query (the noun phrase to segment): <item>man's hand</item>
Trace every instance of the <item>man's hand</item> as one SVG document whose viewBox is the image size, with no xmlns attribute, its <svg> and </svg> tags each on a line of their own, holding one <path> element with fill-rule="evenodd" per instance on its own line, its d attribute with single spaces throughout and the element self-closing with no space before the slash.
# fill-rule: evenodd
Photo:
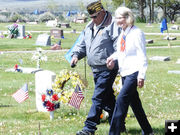
<svg viewBox="0 0 180 135">
<path fill-rule="evenodd" d="M 71 62 L 71 66 L 73 69 L 76 65 L 78 61 L 78 58 L 74 56 L 73 55 Z"/>
<path fill-rule="evenodd" d="M 106 61 L 107 68 L 111 70 L 114 68 L 115 64 L 114 60 L 113 59 L 113 58 L 108 57 Z"/>
</svg>

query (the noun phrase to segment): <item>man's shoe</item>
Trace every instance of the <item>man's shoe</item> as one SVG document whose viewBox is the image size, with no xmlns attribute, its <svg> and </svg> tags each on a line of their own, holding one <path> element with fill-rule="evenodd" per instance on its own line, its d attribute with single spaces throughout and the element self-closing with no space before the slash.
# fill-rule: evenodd
<svg viewBox="0 0 180 135">
<path fill-rule="evenodd" d="M 120 132 L 122 135 L 122 133 L 128 135 L 128 133 L 126 129 Z"/>
<path fill-rule="evenodd" d="M 147 133 L 142 135 L 154 135 L 153 131 L 152 133 Z"/>
<path fill-rule="evenodd" d="M 75 134 L 78 135 L 94 135 L 94 133 L 92 133 L 86 130 L 81 130 L 83 131 L 79 131 Z"/>
</svg>

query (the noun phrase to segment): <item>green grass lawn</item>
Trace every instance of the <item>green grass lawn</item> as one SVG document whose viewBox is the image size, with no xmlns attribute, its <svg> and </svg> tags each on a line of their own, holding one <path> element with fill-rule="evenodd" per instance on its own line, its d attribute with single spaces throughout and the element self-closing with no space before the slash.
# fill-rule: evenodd
<svg viewBox="0 0 180 135">
<path fill-rule="evenodd" d="M 34 33 L 32 34 L 33 38 L 31 39 L 14 39 L 4 38 L 0 38 L 0 51 L 5 51 L 22 50 L 34 50 L 38 47 L 40 47 L 46 50 L 49 50 L 51 46 L 39 46 L 35 45 L 37 38 L 38 34 L 41 34 L 39 33 Z M 51 43 L 52 45 L 56 43 L 60 40 L 61 40 L 61 47 L 64 49 L 70 49 L 76 40 L 79 35 L 78 33 L 64 33 L 64 39 L 51 39 Z M 146 35 L 146 39 L 153 39 L 154 43 L 150 44 L 147 44 L 148 48 L 150 46 L 168 46 L 168 41 L 163 39 L 164 36 L 162 35 Z M 175 46 L 180 45 L 180 36 L 176 36 L 177 38 L 177 40 L 171 40 L 170 42 L 171 46 Z"/>
<path fill-rule="evenodd" d="M 39 34 L 47 33 L 50 34 L 51 27 L 45 27 L 47 26 L 43 23 L 35 25 L 24 24 L 22 25 L 25 25 L 26 35 L 27 33 L 27 31 L 41 31 L 43 32 L 36 33 L 32 32 L 32 39 L 14 39 L 0 38 L 0 51 L 5 51 L 10 50 L 8 51 L 15 50 L 34 50 L 38 47 L 41 47 L 36 45 L 35 45 L 37 38 Z M 70 49 L 76 40 L 79 35 L 79 33 L 68 33 L 64 32 L 64 39 L 51 39 L 51 45 L 55 44 L 56 43 L 60 40 L 61 40 L 61 47 L 64 49 Z M 150 44 L 147 44 L 147 46 L 167 46 L 169 41 L 162 39 L 166 36 L 162 34 L 163 35 L 146 35 L 146 39 L 153 39 L 154 43 Z M 159 24 L 152 24 L 152 27 L 147 27 L 147 24 L 143 23 L 137 23 L 139 24 L 135 24 L 139 27 L 145 32 L 150 33 L 160 33 L 160 31 Z M 71 28 L 63 28 L 64 31 L 71 31 L 74 29 L 76 29 L 78 31 L 82 31 L 86 24 L 79 24 L 71 23 Z M 175 46 L 180 45 L 180 35 L 176 36 L 177 40 L 170 41 L 171 46 Z M 2 30 L 6 30 L 7 32 L 7 27 L 5 27 L 11 24 L 9 23 L 0 23 L 0 31 Z M 44 49 L 50 49 L 50 46 L 40 46 Z M 180 33 L 180 31 L 175 31 L 169 30 L 169 32 L 176 33 Z M 168 24 L 171 25 L 172 27 L 172 24 Z"/>
<path fill-rule="evenodd" d="M 15 53 L 5 53 L 0 55 L 0 93 L 1 97 L 0 104 L 0 134 L 13 135 L 21 134 L 26 135 L 30 134 L 34 135 L 38 133 L 38 126 L 40 122 L 41 128 L 41 133 L 44 135 L 73 135 L 79 130 L 83 127 L 83 123 L 86 117 L 91 104 L 91 97 L 93 93 L 94 84 L 93 83 L 93 79 L 91 71 L 89 67 L 87 67 L 87 75 L 88 85 L 86 89 L 86 96 L 81 105 L 81 109 L 78 111 L 67 105 L 61 105 L 61 108 L 55 111 L 55 117 L 53 121 L 49 121 L 49 113 L 36 112 L 35 97 L 35 74 L 28 74 L 5 72 L 5 69 L 13 67 L 16 64 L 20 64 L 18 60 L 22 59 L 24 63 L 20 66 L 27 67 L 36 67 L 36 63 L 31 61 L 31 53 L 26 54 L 22 53 L 17 54 Z M 154 61 L 149 61 L 149 63 L 145 85 L 143 89 L 139 89 L 139 93 L 145 110 L 148 118 L 154 130 L 155 134 L 160 135 L 164 135 L 164 128 L 165 120 L 176 120 L 180 118 L 180 75 L 172 74 L 167 74 L 168 70 L 180 70 L 180 65 L 175 63 L 179 57 L 180 48 L 170 48 L 162 49 L 147 49 L 147 54 L 148 58 L 158 55 L 163 56 L 171 56 L 171 61 L 162 62 Z M 84 77 L 84 62 L 82 59 L 75 69 L 71 69 L 68 62 L 65 60 L 64 55 L 67 52 L 59 52 L 57 53 L 47 53 L 48 58 L 48 62 L 40 64 L 42 69 L 54 71 L 57 75 L 62 69 L 66 69 L 78 72 Z M 14 92 L 22 86 L 26 81 L 29 85 L 29 92 L 30 98 L 21 104 L 18 104 L 11 96 Z M 131 116 L 126 119 L 126 124 L 129 135 L 138 135 L 141 133 L 140 128 L 130 108 L 128 114 Z M 97 135 L 107 135 L 108 133 L 109 126 L 107 122 L 103 122 L 98 126 Z"/>
<path fill-rule="evenodd" d="M 141 29 L 146 33 L 160 33 L 160 23 L 154 23 L 150 25 L 152 26 L 148 26 L 147 23 L 135 23 L 135 25 Z M 53 28 L 51 27 L 47 27 L 45 23 L 40 23 L 36 25 L 23 23 L 19 23 L 17 24 L 25 25 L 26 32 L 27 31 L 49 31 Z M 82 24 L 76 23 L 71 22 L 70 25 L 72 27 L 68 28 L 60 28 L 67 31 L 72 31 L 70 30 L 76 29 L 76 31 L 82 31 L 85 27 L 87 23 Z M 11 23 L 0 23 L 0 31 L 7 31 L 7 26 L 13 24 Z M 169 32 L 170 33 L 180 33 L 180 31 L 174 30 L 172 30 L 169 28 L 175 24 L 168 24 Z M 178 25 L 177 23 L 176 25 Z M 165 32 L 166 34 L 166 31 Z"/>
</svg>

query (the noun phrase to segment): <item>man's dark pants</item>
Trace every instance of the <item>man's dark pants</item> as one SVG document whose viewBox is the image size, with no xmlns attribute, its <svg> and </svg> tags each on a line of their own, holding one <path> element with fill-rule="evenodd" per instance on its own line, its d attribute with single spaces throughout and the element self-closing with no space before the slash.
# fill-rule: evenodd
<svg viewBox="0 0 180 135">
<path fill-rule="evenodd" d="M 117 70 L 107 70 L 105 71 L 97 72 L 93 73 L 94 77 L 95 88 L 94 93 L 92 99 L 92 105 L 88 114 L 88 116 L 85 122 L 85 126 L 84 126 L 83 130 L 86 130 L 90 132 L 94 133 L 97 128 L 96 129 L 96 125 L 100 123 L 100 116 L 102 112 L 102 109 L 108 112 L 109 114 L 109 123 L 111 120 L 115 104 L 115 99 L 114 92 L 112 88 L 113 83 L 117 74 Z"/>
</svg>

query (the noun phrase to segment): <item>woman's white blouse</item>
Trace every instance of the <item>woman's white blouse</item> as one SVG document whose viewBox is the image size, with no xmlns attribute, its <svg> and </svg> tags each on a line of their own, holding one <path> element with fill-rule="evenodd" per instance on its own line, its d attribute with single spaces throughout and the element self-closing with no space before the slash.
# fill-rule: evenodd
<svg viewBox="0 0 180 135">
<path fill-rule="evenodd" d="M 144 33 L 138 28 L 135 26 L 132 27 L 127 27 L 125 31 L 122 30 L 122 31 L 119 37 L 118 36 L 117 47 L 117 51 L 110 56 L 111 57 L 115 60 L 115 59 L 119 59 L 118 60 L 119 69 L 121 76 L 126 76 L 131 74 L 137 71 L 139 71 L 138 78 L 145 79 L 145 76 L 147 68 L 147 63 L 146 50 L 145 43 L 146 45 Z M 123 34 L 125 34 L 126 38 L 126 45 L 125 50 L 124 52 L 120 52 L 120 40 Z"/>
</svg>

